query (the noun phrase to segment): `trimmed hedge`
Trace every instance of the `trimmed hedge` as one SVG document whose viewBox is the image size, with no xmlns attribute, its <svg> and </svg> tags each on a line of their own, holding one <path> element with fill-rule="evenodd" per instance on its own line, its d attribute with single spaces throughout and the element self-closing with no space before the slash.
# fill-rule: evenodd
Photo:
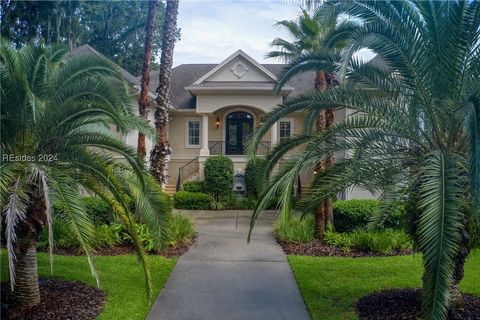
<svg viewBox="0 0 480 320">
<path fill-rule="evenodd" d="M 215 200 L 211 195 L 203 193 L 197 192 L 180 191 L 175 193 L 173 197 L 174 199 L 174 204 L 175 208 L 182 209 L 211 209 L 215 207 Z"/>
<path fill-rule="evenodd" d="M 335 228 L 337 232 L 350 232 L 359 229 L 365 228 L 373 215 L 380 207 L 380 201 L 372 199 L 353 199 L 351 200 L 338 200 L 333 203 L 333 208 Z M 382 228 L 387 228 L 398 229 L 403 228 L 405 216 L 405 209 L 400 205 L 393 207 L 387 216 L 385 216 L 380 226 Z"/>
<path fill-rule="evenodd" d="M 192 192 L 204 192 L 204 182 L 202 181 L 187 181 L 183 183 L 182 188 L 183 191 Z"/>
<path fill-rule="evenodd" d="M 374 212 L 378 209 L 380 204 L 378 200 L 367 200 L 353 199 L 351 200 L 340 200 L 333 203 L 334 222 L 336 231 L 339 232 L 350 232 L 358 228 L 361 228 L 366 226 Z"/>
<path fill-rule="evenodd" d="M 212 156 L 207 159 L 205 163 L 205 168 L 204 172 L 205 178 L 205 191 L 215 196 L 216 201 L 217 200 L 232 193 L 233 186 L 233 182 L 234 166 L 232 161 L 229 157 L 225 156 Z"/>
<path fill-rule="evenodd" d="M 245 170 L 245 179 L 247 191 L 248 196 L 258 197 L 261 193 L 263 189 L 263 179 L 265 167 L 266 162 L 264 158 L 256 157 L 257 158 L 252 158 L 248 160 Z"/>
</svg>

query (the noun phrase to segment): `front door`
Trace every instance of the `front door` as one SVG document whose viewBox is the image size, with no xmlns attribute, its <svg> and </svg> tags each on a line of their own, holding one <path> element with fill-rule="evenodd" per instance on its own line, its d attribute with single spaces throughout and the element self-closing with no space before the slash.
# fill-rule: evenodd
<svg viewBox="0 0 480 320">
<path fill-rule="evenodd" d="M 226 121 L 226 154 L 233 155 L 240 155 L 244 154 L 244 149 L 249 136 L 252 131 L 253 127 L 253 117 L 249 113 L 245 112 L 233 112 L 227 116 Z"/>
</svg>

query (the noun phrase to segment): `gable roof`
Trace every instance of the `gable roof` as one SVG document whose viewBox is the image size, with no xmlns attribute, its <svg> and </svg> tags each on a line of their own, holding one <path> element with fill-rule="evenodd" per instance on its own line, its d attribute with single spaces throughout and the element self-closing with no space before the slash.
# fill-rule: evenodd
<svg viewBox="0 0 480 320">
<path fill-rule="evenodd" d="M 190 91 L 184 88 L 191 86 L 196 79 L 200 79 L 201 77 L 215 68 L 219 64 L 182 64 L 172 69 L 171 99 L 173 105 L 177 110 L 196 109 L 196 98 Z M 308 72 L 295 76 L 286 84 L 292 88 L 292 90 L 288 96 L 293 96 L 310 89 L 314 88 L 315 72 Z M 286 64 L 262 64 L 260 65 L 273 75 L 278 78 Z M 158 86 L 158 82 L 159 70 L 152 70 L 150 74 L 150 91 L 155 92 Z M 213 84 L 213 81 L 203 85 L 215 85 L 224 87 L 233 86 L 246 86 L 253 85 L 249 82 L 216 82 L 219 84 Z M 258 86 L 266 85 L 266 83 L 255 82 L 254 85 Z M 270 87 L 272 83 L 267 83 Z"/>
<path fill-rule="evenodd" d="M 95 50 L 94 48 L 87 44 L 85 44 L 74 49 L 69 53 L 73 56 L 81 54 L 86 54 L 95 55 L 101 57 L 110 61 L 115 64 L 120 71 L 122 75 L 127 82 L 133 86 L 140 86 L 140 81 L 133 75 L 124 69 L 117 65 L 110 59 L 106 57 L 102 54 Z"/>
<path fill-rule="evenodd" d="M 256 67 L 274 82 L 278 81 L 277 77 L 268 70 L 266 69 L 254 59 L 241 50 L 239 49 L 234 53 L 212 69 L 200 78 L 193 83 L 193 85 L 198 85 L 203 83 L 207 79 L 220 70 L 233 60 L 238 57 L 242 57 L 246 60 L 251 63 Z"/>
</svg>

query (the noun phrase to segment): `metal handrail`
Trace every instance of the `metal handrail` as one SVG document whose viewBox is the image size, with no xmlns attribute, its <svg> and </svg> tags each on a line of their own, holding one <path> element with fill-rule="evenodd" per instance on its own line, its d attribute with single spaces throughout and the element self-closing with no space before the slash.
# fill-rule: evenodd
<svg viewBox="0 0 480 320">
<path fill-rule="evenodd" d="M 227 143 L 223 140 L 221 141 L 208 141 L 208 146 L 210 155 L 222 155 L 226 154 L 226 150 L 225 143 Z M 271 141 L 260 141 L 257 150 L 257 154 L 260 155 L 264 155 L 268 154 L 271 148 Z"/>
<path fill-rule="evenodd" d="M 183 182 L 189 177 L 195 173 L 199 171 L 199 166 L 198 159 L 199 157 L 197 156 L 181 167 L 179 169 L 176 186 L 176 191 L 179 191 Z"/>
</svg>

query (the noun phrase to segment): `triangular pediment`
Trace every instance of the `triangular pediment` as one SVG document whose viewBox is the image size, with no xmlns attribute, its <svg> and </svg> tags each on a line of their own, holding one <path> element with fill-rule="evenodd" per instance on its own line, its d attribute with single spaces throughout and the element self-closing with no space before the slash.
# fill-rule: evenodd
<svg viewBox="0 0 480 320">
<path fill-rule="evenodd" d="M 197 85 L 206 82 L 269 82 L 273 83 L 277 81 L 277 77 L 270 72 L 255 60 L 242 51 L 240 49 L 199 79 L 193 84 Z"/>
</svg>

